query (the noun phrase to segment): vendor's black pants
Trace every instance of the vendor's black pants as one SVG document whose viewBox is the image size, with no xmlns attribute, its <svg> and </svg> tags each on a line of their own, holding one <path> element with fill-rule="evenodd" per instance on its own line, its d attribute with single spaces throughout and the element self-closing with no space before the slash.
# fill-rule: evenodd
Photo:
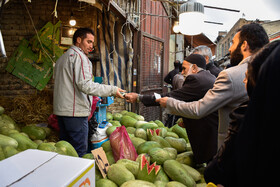
<svg viewBox="0 0 280 187">
<path fill-rule="evenodd" d="M 71 117 L 61 116 L 57 116 L 58 118 L 58 122 L 60 130 L 59 132 L 59 136 L 60 140 L 64 140 L 69 142 L 75 149 L 80 157 L 87 153 L 88 143 L 88 117 Z"/>
</svg>

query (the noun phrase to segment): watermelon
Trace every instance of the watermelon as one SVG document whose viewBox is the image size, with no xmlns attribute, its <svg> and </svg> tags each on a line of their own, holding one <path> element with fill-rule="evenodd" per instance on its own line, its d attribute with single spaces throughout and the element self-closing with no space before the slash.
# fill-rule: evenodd
<svg viewBox="0 0 280 187">
<path fill-rule="evenodd" d="M 191 187 L 196 186 L 196 184 L 192 177 L 190 175 L 184 168 L 181 164 L 181 163 L 175 160 L 168 160 L 164 162 L 163 167 L 165 172 L 168 176 L 169 178 L 173 180 L 181 183 L 187 186 Z"/>
<path fill-rule="evenodd" d="M 160 127 L 165 127 L 163 123 L 159 120 L 158 120 L 153 121 Z"/>
<path fill-rule="evenodd" d="M 180 138 L 166 137 L 165 140 L 174 148 L 179 152 L 177 153 L 181 153 L 187 151 L 187 147 L 188 148 L 186 140 L 184 138 Z"/>
<path fill-rule="evenodd" d="M 156 185 L 150 182 L 142 180 L 132 180 L 128 181 L 122 184 L 121 187 L 157 187 Z"/>
<path fill-rule="evenodd" d="M 130 137 L 131 141 L 135 148 L 136 150 L 138 146 L 139 145 L 143 143 L 146 142 L 144 139 L 136 137 Z"/>
<path fill-rule="evenodd" d="M 135 127 L 135 125 L 137 121 L 137 120 L 130 116 L 125 115 L 125 116 L 122 117 L 120 121 L 121 125 L 125 126 L 126 127 Z"/>
<path fill-rule="evenodd" d="M 147 140 L 147 133 L 144 129 L 140 128 L 137 128 L 139 129 L 136 129 L 134 134 L 136 138 L 137 137 L 140 138 L 144 140 Z"/>
<path fill-rule="evenodd" d="M 114 126 L 118 126 L 117 127 L 121 126 L 120 121 L 118 121 L 110 120 L 109 123 L 110 123 Z"/>
<path fill-rule="evenodd" d="M 167 160 L 171 159 L 171 158 L 168 151 L 161 148 L 155 147 L 157 148 L 153 148 L 149 150 L 148 154 L 149 154 L 151 158 L 151 162 L 155 162 L 161 165 L 162 164 Z"/>
<path fill-rule="evenodd" d="M 19 147 L 18 146 L 18 142 L 14 139 L 8 136 L 0 134 L 0 147 L 11 146 L 15 148 Z"/>
<path fill-rule="evenodd" d="M 110 165 L 115 164 L 113 163 L 117 163 L 116 162 L 114 158 L 113 152 L 111 151 L 107 151 L 109 152 L 105 152 L 107 159 Z"/>
<path fill-rule="evenodd" d="M 67 155 L 69 156 L 78 157 L 78 155 L 76 151 L 72 145 L 69 142 L 62 140 L 60 141 L 55 144 L 56 149 L 56 153 L 57 152 L 61 154 Z"/>
<path fill-rule="evenodd" d="M 124 165 L 134 176 L 137 176 L 139 168 L 139 164 L 138 162 L 127 159 L 121 159 L 117 161 L 117 165 L 118 164 Z"/>
<path fill-rule="evenodd" d="M 29 125 L 27 126 L 26 126 L 22 128 L 22 132 L 26 133 L 30 138 L 30 139 L 35 140 L 44 140 L 46 137 L 46 132 L 43 128 L 33 125 Z"/>
<path fill-rule="evenodd" d="M 138 145 L 137 149 L 137 153 L 139 154 L 144 153 L 148 153 L 149 150 L 156 147 L 161 147 L 161 146 L 158 142 L 152 141 L 147 141 L 145 142 L 144 142 L 139 145 Z"/>
<path fill-rule="evenodd" d="M 5 111 L 3 107 L 1 105 L 0 108 L 0 114 L 1 116 L 4 112 Z"/>
<path fill-rule="evenodd" d="M 113 120 L 113 116 L 112 113 L 108 112 L 106 114 L 106 120 L 108 121 Z"/>
<path fill-rule="evenodd" d="M 112 181 L 118 185 L 119 186 L 120 186 L 124 183 L 131 180 L 135 180 L 135 178 L 133 174 L 123 165 L 119 164 L 112 164 L 109 168 L 107 174 L 108 179 Z"/>
<path fill-rule="evenodd" d="M 161 168 L 161 166 L 160 165 L 156 165 L 156 162 L 150 165 L 149 161 L 146 158 L 144 154 L 143 154 L 140 161 L 140 165 L 137 177 L 137 179 L 146 181 L 154 183 L 159 172 Z"/>
<path fill-rule="evenodd" d="M 129 111 L 124 110 L 120 112 L 122 113 L 120 114 L 124 115 Z"/>
<path fill-rule="evenodd" d="M 0 117 L 1 122 L 9 124 L 13 124 L 11 126 L 11 128 L 14 128 L 15 123 L 16 124 L 14 120 L 9 116 L 5 114 L 2 114 Z"/>
<path fill-rule="evenodd" d="M 149 122 L 143 121 L 137 121 L 135 124 L 135 128 L 138 128 L 136 129 L 141 128 L 142 125 L 147 123 Z"/>
<path fill-rule="evenodd" d="M 96 182 L 96 186 L 101 187 L 118 187 L 118 185 L 112 181 L 111 180 L 102 178 L 103 179 L 101 179 Z"/>
<path fill-rule="evenodd" d="M 56 148 L 54 144 L 49 142 L 50 143 L 41 143 L 38 147 L 37 149 L 51 152 L 56 152 Z"/>
<path fill-rule="evenodd" d="M 143 124 L 138 128 L 142 128 L 146 130 L 149 129 L 154 129 L 158 128 L 158 125 L 155 123 L 145 123 Z"/>
<path fill-rule="evenodd" d="M 3 152 L 5 156 L 5 158 L 11 157 L 12 156 L 20 152 L 15 148 L 11 146 L 5 146 L 7 147 L 3 147 Z"/>
<path fill-rule="evenodd" d="M 136 160 L 136 162 L 140 163 L 141 161 L 142 156 L 145 155 L 146 161 L 147 159 L 150 164 L 150 156 L 146 153 L 141 153 L 143 154 L 139 154 Z"/>
<path fill-rule="evenodd" d="M 151 138 L 151 142 L 152 141 L 158 142 L 161 146 L 161 147 L 165 148 L 163 147 L 171 147 L 171 146 L 163 137 L 159 136 L 154 136 Z"/>
<path fill-rule="evenodd" d="M 101 146 L 105 152 L 106 152 L 112 151 L 111 145 L 109 139 L 107 140 L 103 143 L 102 144 Z"/>
<path fill-rule="evenodd" d="M 107 136 L 110 137 L 111 134 L 116 130 L 117 126 L 111 126 L 107 128 L 106 131 Z"/>
<path fill-rule="evenodd" d="M 83 155 L 82 158 L 89 159 L 93 160 L 94 158 L 92 153 L 87 153 Z"/>
<path fill-rule="evenodd" d="M 14 139 L 18 142 L 18 145 L 17 150 L 22 151 L 29 149 L 37 149 L 38 145 L 29 138 L 24 135 L 20 133 L 13 133 L 8 136 Z"/>
<path fill-rule="evenodd" d="M 0 146 L 0 161 L 5 159 L 5 155 L 3 151 L 2 146 Z"/>
<path fill-rule="evenodd" d="M 113 116 L 113 120 L 120 121 L 123 115 L 119 113 L 114 113 Z"/>
<path fill-rule="evenodd" d="M 144 121 L 144 117 L 141 115 L 139 115 L 133 112 L 126 112 L 125 115 L 129 116 L 137 120 L 138 121 Z"/>
<path fill-rule="evenodd" d="M 179 137 L 185 139 L 187 143 L 189 142 L 187 134 L 186 129 L 181 127 L 177 124 L 173 126 L 172 131 L 172 132 L 176 133 Z"/>
<path fill-rule="evenodd" d="M 148 140 L 152 140 L 150 139 L 154 136 L 159 136 L 160 134 L 161 129 L 147 129 L 147 136 Z"/>
</svg>

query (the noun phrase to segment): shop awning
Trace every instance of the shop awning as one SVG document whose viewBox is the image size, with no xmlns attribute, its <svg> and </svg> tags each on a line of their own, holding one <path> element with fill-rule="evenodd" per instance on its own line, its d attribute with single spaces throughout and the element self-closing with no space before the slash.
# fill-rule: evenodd
<svg viewBox="0 0 280 187">
<path fill-rule="evenodd" d="M 211 41 L 205 34 L 201 33 L 201 34 L 193 36 L 185 35 L 185 40 L 187 40 L 186 44 L 187 43 L 188 43 L 192 45 L 192 47 L 196 47 L 202 45 L 204 45 L 210 47 L 212 51 L 212 54 L 215 54 L 216 46 L 216 44 Z"/>
</svg>

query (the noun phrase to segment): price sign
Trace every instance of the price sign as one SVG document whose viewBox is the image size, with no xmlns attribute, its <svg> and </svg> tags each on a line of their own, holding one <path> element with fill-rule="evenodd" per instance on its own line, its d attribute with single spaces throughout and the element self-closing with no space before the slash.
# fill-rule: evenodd
<svg viewBox="0 0 280 187">
<path fill-rule="evenodd" d="M 106 177 L 109 166 L 110 166 L 105 153 L 102 147 L 100 147 L 100 148 L 92 150 L 91 152 L 93 155 L 96 163 L 99 168 L 100 171 L 104 179 Z"/>
</svg>

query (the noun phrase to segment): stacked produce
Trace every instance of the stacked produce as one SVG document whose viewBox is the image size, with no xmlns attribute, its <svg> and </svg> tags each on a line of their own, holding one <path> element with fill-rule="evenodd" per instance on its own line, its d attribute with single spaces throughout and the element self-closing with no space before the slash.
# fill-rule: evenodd
<svg viewBox="0 0 280 187">
<path fill-rule="evenodd" d="M 71 144 L 65 141 L 60 141 L 56 142 L 48 141 L 48 139 L 51 133 L 51 129 L 47 127 L 40 127 L 33 124 L 21 127 L 10 117 L 4 113 L 4 108 L 0 106 L 0 160 L 7 158 L 27 149 L 37 149 L 47 151 L 56 152 L 63 155 L 73 156 L 78 157 L 77 153 Z"/>
<path fill-rule="evenodd" d="M 116 162 L 114 159 L 111 146 L 109 141 L 102 144 L 104 150 L 108 159 L 110 166 L 108 170 L 107 176 L 104 180 L 97 166 L 96 171 L 96 187 L 111 187 L 115 186 L 128 187 L 136 187 L 140 186 L 153 187 L 181 187 L 185 186 L 189 187 L 196 186 L 206 186 L 204 181 L 202 172 L 204 167 L 198 168 L 198 170 L 194 169 L 195 165 L 193 160 L 193 156 L 187 135 L 186 130 L 178 125 L 178 124 L 170 128 L 165 127 L 161 121 L 157 120 L 148 122 L 144 121 L 144 117 L 131 112 L 123 111 L 124 112 L 112 114 L 107 112 L 108 121 L 114 125 L 108 128 L 106 132 L 109 137 L 112 134 L 116 128 L 122 125 L 125 126 L 131 140 L 138 154 L 138 158 L 135 160 L 121 159 Z M 92 159 L 92 155 L 88 154 L 83 157 Z"/>
<path fill-rule="evenodd" d="M 195 169 L 196 166 L 193 160 L 193 156 L 187 135 L 186 130 L 177 124 L 171 128 L 166 128 L 161 121 L 157 120 L 148 122 L 144 121 L 144 117 L 132 112 L 124 111 L 116 114 L 107 113 L 107 119 L 113 126 L 109 127 L 106 132 L 109 137 L 115 131 L 117 127 L 125 126 L 130 139 L 138 154 L 137 160 L 122 159 L 115 161 L 111 146 L 110 141 L 103 143 L 102 146 L 105 152 L 110 165 L 106 178 L 103 178 L 97 166 L 96 168 L 96 187 L 112 187 L 116 186 L 127 187 L 161 187 L 206 186 L 203 177 L 203 166 Z M 54 152 L 65 155 L 73 156 L 77 157 L 78 155 L 72 145 L 65 141 L 52 141 L 49 137 L 52 130 L 47 127 L 41 127 L 34 125 L 25 125 L 21 127 L 10 117 L 4 113 L 4 108 L 0 106 L 0 160 L 7 158 L 27 149 L 36 149 Z M 83 156 L 88 159 L 93 159 L 93 155 L 89 153 Z"/>
</svg>

